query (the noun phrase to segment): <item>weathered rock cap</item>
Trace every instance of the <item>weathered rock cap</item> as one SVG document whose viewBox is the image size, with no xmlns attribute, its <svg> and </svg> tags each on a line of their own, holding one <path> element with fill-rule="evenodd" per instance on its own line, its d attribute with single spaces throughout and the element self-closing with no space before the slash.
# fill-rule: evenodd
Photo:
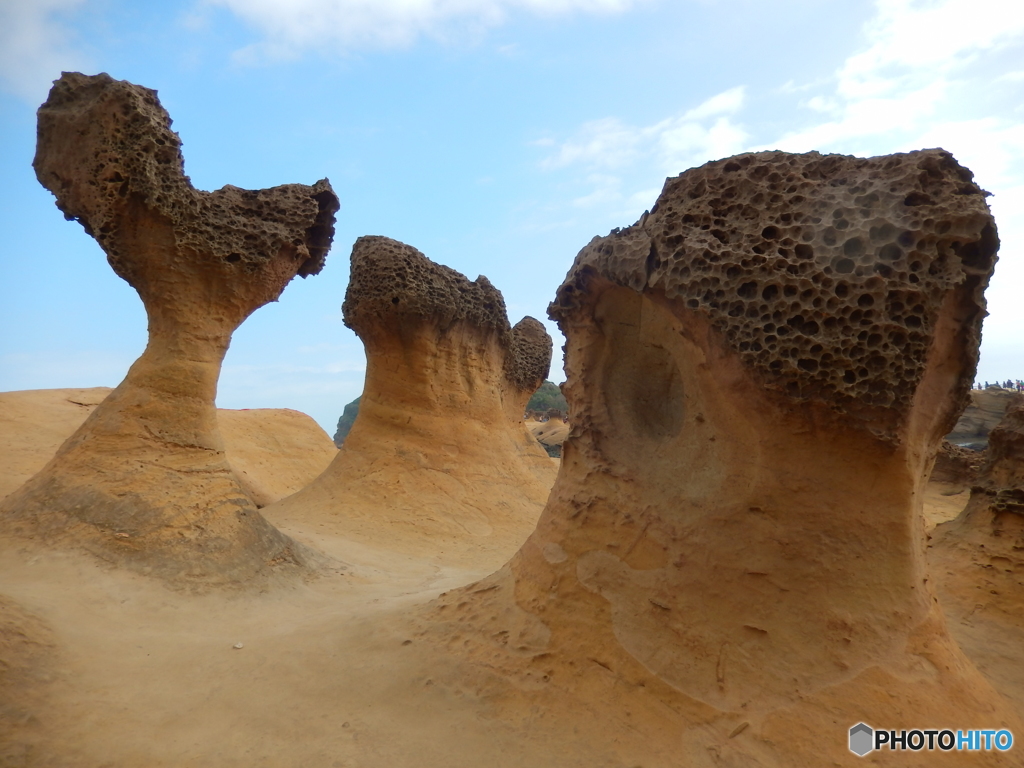
<svg viewBox="0 0 1024 768">
<path fill-rule="evenodd" d="M 366 340 L 366 334 L 394 319 L 402 317 L 437 322 L 443 332 L 459 321 L 496 333 L 505 352 L 505 376 L 520 389 L 537 388 L 547 376 L 552 352 L 552 341 L 541 323 L 528 316 L 512 328 L 509 323 L 502 294 L 482 275 L 473 282 L 455 270 L 433 262 L 415 248 L 386 237 L 365 235 L 355 242 L 352 252 L 349 284 L 342 308 L 345 324 Z"/>
<path fill-rule="evenodd" d="M 533 394 L 546 379 L 549 373 L 553 350 L 553 341 L 541 322 L 530 316 L 526 316 L 512 328 L 509 341 L 509 349 L 505 365 L 506 377 L 518 390 Z"/>
<path fill-rule="evenodd" d="M 766 388 L 798 400 L 816 400 L 854 416 L 874 434 L 893 441 L 922 380 L 942 310 L 954 293 L 956 375 L 960 378 L 946 422 L 962 412 L 976 365 L 985 308 L 984 291 L 994 267 L 999 240 L 985 198 L 988 194 L 973 182 L 973 175 L 942 148 L 873 158 L 775 152 L 750 153 L 710 163 L 668 179 L 655 206 L 633 226 L 593 240 L 579 254 L 548 313 L 561 325 L 587 301 L 588 287 L 595 277 L 670 300 L 680 317 L 689 312 L 703 314 Z"/>
<path fill-rule="evenodd" d="M 158 100 L 156 91 L 102 74 L 91 76 L 66 71 L 54 84 L 46 102 L 38 109 L 37 150 L 33 164 L 39 181 L 57 197 L 57 204 L 68 220 L 77 219 L 103 247 L 114 270 L 139 290 L 142 281 L 133 248 L 140 214 L 148 211 L 172 227 L 174 249 L 191 249 L 209 264 L 220 264 L 225 272 L 258 269 L 262 264 L 285 254 L 297 263 L 293 273 L 304 277 L 321 271 L 334 234 L 334 215 L 340 204 L 326 178 L 313 185 L 290 184 L 254 192 L 231 186 L 209 193 L 194 189 L 185 173 L 180 138 L 171 128 L 171 119 Z"/>
</svg>

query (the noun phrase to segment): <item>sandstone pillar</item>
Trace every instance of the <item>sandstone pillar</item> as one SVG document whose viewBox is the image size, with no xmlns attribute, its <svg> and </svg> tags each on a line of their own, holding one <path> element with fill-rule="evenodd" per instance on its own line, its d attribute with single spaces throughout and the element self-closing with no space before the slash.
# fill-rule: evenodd
<svg viewBox="0 0 1024 768">
<path fill-rule="evenodd" d="M 228 467 L 217 426 L 214 402 L 220 367 L 234 330 L 255 309 L 277 298 L 294 275 L 318 274 L 331 243 L 337 200 L 326 179 L 313 186 L 295 184 L 254 191 L 228 186 L 211 193 L 195 190 L 184 173 L 180 141 L 154 91 L 109 77 L 64 73 L 40 109 L 35 167 L 39 181 L 53 193 L 66 218 L 78 220 L 103 248 L 114 271 L 138 291 L 149 319 L 149 344 L 121 383 L 35 477 L 6 499 L 0 512 L 4 530 L 79 545 L 108 559 L 171 578 L 211 582 L 241 579 L 297 557 L 294 545 L 261 517 Z"/>
<path fill-rule="evenodd" d="M 962 410 L 975 371 L 986 287 L 996 257 L 997 235 L 981 190 L 947 152 L 930 150 L 870 159 L 765 152 L 713 162 L 668 180 L 656 205 L 633 226 L 595 239 L 581 251 L 549 310 L 567 336 L 567 395 L 574 421 L 559 476 L 536 530 L 507 568 L 483 582 L 440 598 L 431 630 L 533 694 L 497 695 L 513 712 L 521 700 L 550 711 L 596 711 L 592 736 L 621 751 L 623 761 L 660 764 L 675 753 L 681 765 L 815 765 L 853 763 L 845 730 L 862 720 L 878 728 L 953 727 L 937 723 L 1012 722 L 1014 717 L 949 638 L 926 570 L 921 500 L 935 450 Z M 932 765 L 941 755 L 907 752 L 905 764 Z M 602 707 L 591 704 L 597 694 L 614 697 Z"/>
<path fill-rule="evenodd" d="M 522 424 L 525 403 L 549 373 L 552 343 L 542 324 L 529 316 L 510 328 L 501 293 L 483 276 L 472 282 L 452 269 L 434 263 L 412 247 L 384 237 L 362 237 L 353 247 L 350 282 L 343 307 L 345 322 L 363 340 L 367 361 L 366 379 L 356 421 L 332 465 L 314 483 L 288 499 L 266 508 L 270 520 L 293 523 L 326 520 L 334 534 L 435 559 L 479 559 L 492 565 L 511 555 L 533 528 L 555 473 L 555 466 Z"/>
</svg>

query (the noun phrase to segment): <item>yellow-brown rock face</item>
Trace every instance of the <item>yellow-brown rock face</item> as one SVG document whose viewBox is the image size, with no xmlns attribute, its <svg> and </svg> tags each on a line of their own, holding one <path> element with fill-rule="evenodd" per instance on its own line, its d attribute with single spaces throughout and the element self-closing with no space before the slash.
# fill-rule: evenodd
<svg viewBox="0 0 1024 768">
<path fill-rule="evenodd" d="M 501 294 L 483 276 L 472 282 L 448 267 L 433 263 L 414 248 L 384 237 L 363 237 L 353 247 L 350 283 L 343 307 L 345 321 L 364 342 L 367 360 L 366 379 L 357 419 L 332 465 L 314 483 L 295 495 L 265 510 L 270 519 L 281 524 L 326 526 L 333 535 L 441 561 L 458 551 L 471 561 L 495 566 L 513 554 L 534 526 L 555 474 L 551 461 L 522 425 L 525 403 L 547 375 L 553 344 L 540 322 L 528 317 L 510 328 Z"/>
<path fill-rule="evenodd" d="M 936 447 L 962 410 L 975 367 L 984 297 L 999 241 L 982 192 L 948 152 L 933 150 L 877 158 L 759 153 L 714 162 L 668 180 L 656 206 L 633 226 L 594 240 L 582 250 L 550 309 L 567 337 L 567 385 L 573 430 L 563 447 L 562 468 L 536 530 L 507 568 L 482 582 L 439 598 L 422 632 L 444 646 L 462 648 L 480 669 L 495 670 L 512 684 L 487 683 L 510 717 L 570 718 L 576 739 L 627 764 L 715 766 L 810 766 L 859 764 L 847 747 L 847 730 L 860 720 L 885 729 L 939 728 L 978 721 L 1020 729 L 1013 713 L 948 637 L 925 567 L 921 497 Z M 900 765 L 939 765 L 950 756 L 926 751 L 900 754 Z M 992 751 L 978 756 L 984 764 L 1014 765 L 1015 756 Z"/>
<path fill-rule="evenodd" d="M 260 507 L 277 501 L 299 490 L 317 477 L 338 453 L 332 440 L 309 415 L 287 409 L 251 409 L 239 410 L 217 409 L 218 427 L 224 442 L 227 461 L 248 496 Z M 107 386 L 87 389 L 31 390 L 0 393 L 0 500 L 18 488 L 45 466 L 61 446 L 112 391 Z"/>
<path fill-rule="evenodd" d="M 293 276 L 319 273 L 332 238 L 337 200 L 327 181 L 252 191 L 229 186 L 211 193 L 195 190 L 184 173 L 179 141 L 154 91 L 108 77 L 66 73 L 55 84 L 38 115 L 38 144 L 34 166 L 41 183 L 53 192 L 66 218 L 78 220 L 106 251 L 111 267 L 140 293 L 149 318 L 149 343 L 120 386 L 96 409 L 43 470 L 4 501 L 0 513 L 5 531 L 81 546 L 111 560 L 170 578 L 210 582 L 240 580 L 296 558 L 294 545 L 261 517 L 227 465 L 213 402 L 220 368 L 233 331 L 253 310 L 278 297 Z"/>
<path fill-rule="evenodd" d="M 1003 419 L 989 434 L 987 459 L 972 489 L 970 500 L 958 518 L 937 528 L 928 557 L 938 580 L 940 599 L 949 617 L 954 635 L 971 658 L 992 681 L 996 688 L 1024 708 L 1024 668 L 1021 664 L 1020 645 L 1024 624 L 1024 452 L 1024 396 L 1014 395 Z"/>
</svg>

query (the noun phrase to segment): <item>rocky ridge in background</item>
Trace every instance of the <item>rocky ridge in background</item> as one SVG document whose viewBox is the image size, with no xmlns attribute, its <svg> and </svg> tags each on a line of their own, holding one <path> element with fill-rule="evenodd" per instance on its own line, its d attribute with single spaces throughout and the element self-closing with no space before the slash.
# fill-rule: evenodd
<svg viewBox="0 0 1024 768">
<path fill-rule="evenodd" d="M 982 390 L 971 389 L 970 394 L 970 402 L 951 432 L 946 437 L 950 442 L 979 451 L 986 448 L 990 431 L 999 424 L 1007 410 L 1008 406 L 1015 394 L 1011 390 L 995 387 Z"/>
</svg>

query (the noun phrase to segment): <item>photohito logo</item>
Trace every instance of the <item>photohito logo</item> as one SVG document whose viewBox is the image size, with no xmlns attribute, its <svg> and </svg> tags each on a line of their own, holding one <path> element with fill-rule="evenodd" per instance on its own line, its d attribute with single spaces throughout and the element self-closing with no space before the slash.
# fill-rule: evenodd
<svg viewBox="0 0 1024 768">
<path fill-rule="evenodd" d="M 948 729 L 877 730 L 862 722 L 849 729 L 849 751 L 862 757 L 875 750 L 905 750 L 918 751 L 922 750 L 961 751 L 1007 751 L 1013 746 L 1013 734 L 1007 729 L 993 730 L 978 729 L 953 731 Z"/>
</svg>

